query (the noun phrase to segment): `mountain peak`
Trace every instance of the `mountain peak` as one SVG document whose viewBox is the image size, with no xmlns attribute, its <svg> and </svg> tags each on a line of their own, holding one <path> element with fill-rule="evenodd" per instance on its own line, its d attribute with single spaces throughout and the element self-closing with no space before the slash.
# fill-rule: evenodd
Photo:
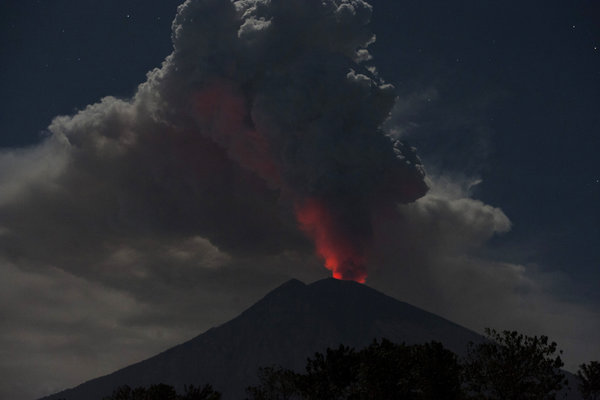
<svg viewBox="0 0 600 400">
<path fill-rule="evenodd" d="M 307 285 L 303 282 L 295 278 L 292 278 L 271 291 L 267 295 L 271 294 L 275 292 L 284 291 L 286 292 L 291 291 L 295 291 L 304 289 Z"/>
<path fill-rule="evenodd" d="M 336 287 L 338 288 L 342 286 L 365 286 L 365 285 L 351 280 L 347 280 L 337 279 L 332 277 L 328 277 L 314 282 L 308 285 L 315 288 L 320 286 L 325 287 Z"/>
<path fill-rule="evenodd" d="M 181 390 L 184 385 L 210 383 L 223 394 L 223 400 L 243 398 L 244 388 L 256 382 L 258 367 L 274 364 L 289 368 L 301 370 L 308 356 L 342 344 L 357 348 L 369 345 L 375 338 L 385 338 L 398 343 L 414 344 L 437 340 L 456 353 L 463 353 L 468 342 L 481 340 L 481 336 L 442 318 L 387 296 L 363 284 L 329 278 L 306 285 L 295 278 L 285 282 L 234 319 L 149 359 L 45 399 L 94 400 L 110 394 L 114 388 L 126 384 L 133 387 L 144 386 L 159 382 L 170 384 Z"/>
</svg>

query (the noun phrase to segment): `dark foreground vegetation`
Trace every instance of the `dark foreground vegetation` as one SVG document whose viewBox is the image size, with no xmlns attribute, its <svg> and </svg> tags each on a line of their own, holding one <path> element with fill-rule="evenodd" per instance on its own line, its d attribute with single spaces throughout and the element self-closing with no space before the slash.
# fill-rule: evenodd
<svg viewBox="0 0 600 400">
<path fill-rule="evenodd" d="M 103 400 L 220 400 L 221 394 L 213 389 L 211 385 L 206 385 L 202 387 L 189 386 L 184 389 L 184 394 L 178 394 L 173 387 L 165 384 L 156 384 L 146 388 L 141 387 L 133 389 L 128 386 L 122 386 L 114 390 L 111 396 L 103 398 Z"/>
<path fill-rule="evenodd" d="M 440 399 L 507 400 L 553 400 L 568 383 L 560 369 L 563 365 L 557 345 L 544 336 L 526 336 L 514 331 L 499 332 L 487 329 L 488 341 L 470 345 L 466 356 L 461 359 L 437 342 L 417 345 L 396 344 L 386 340 L 374 341 L 370 346 L 358 351 L 342 345 L 336 349 L 327 349 L 324 354 L 318 353 L 307 360 L 305 372 L 301 373 L 277 366 L 269 366 L 258 369 L 259 384 L 247 388 L 247 400 L 294 400 L 298 399 L 315 400 L 335 399 L 356 400 L 379 399 L 426 400 Z M 222 396 L 209 385 L 202 387 L 186 387 L 183 394 L 177 394 L 173 387 L 163 384 L 143 388 L 118 387 L 106 400 L 218 400 Z M 580 366 L 578 388 L 585 400 L 600 400 L 600 363 L 594 361 Z"/>
</svg>

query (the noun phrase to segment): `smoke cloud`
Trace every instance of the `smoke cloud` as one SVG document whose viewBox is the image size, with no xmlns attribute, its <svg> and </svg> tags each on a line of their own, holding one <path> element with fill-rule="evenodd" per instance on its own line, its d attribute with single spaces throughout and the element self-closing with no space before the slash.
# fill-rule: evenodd
<svg viewBox="0 0 600 400">
<path fill-rule="evenodd" d="M 169 65 L 161 71 L 167 86 L 158 89 L 167 104 L 181 104 L 174 111 L 178 120 L 188 120 L 190 129 L 218 146 L 235 165 L 256 175 L 269 188 L 278 192 L 280 200 L 294 206 L 301 229 L 313 239 L 318 252 L 336 277 L 365 281 L 365 249 L 371 240 L 371 211 L 385 203 L 412 201 L 426 193 L 421 164 L 413 150 L 383 134 L 381 126 L 389 114 L 395 97 L 392 86 L 383 82 L 361 61 L 369 59 L 367 47 L 375 38 L 368 28 L 372 7 L 363 1 L 239 1 L 235 2 L 206 1 L 184 3 L 174 23 L 174 52 Z M 173 93 L 173 86 L 181 89 Z"/>
<path fill-rule="evenodd" d="M 52 136 L 28 156 L 42 159 L 56 153 L 62 154 L 51 168 L 25 172 L 45 182 L 31 193 L 27 179 L 19 180 L 23 190 L 9 186 L 3 192 L 2 221 L 9 233 L 1 248 L 14 258 L 36 256 L 45 260 L 58 243 L 45 239 L 37 245 L 38 255 L 19 245 L 18 233 L 28 231 L 38 237 L 54 236 L 48 230 L 61 229 L 60 244 L 94 253 L 100 241 L 80 236 L 85 230 L 98 239 L 113 236 L 121 243 L 133 234 L 145 236 L 169 232 L 184 238 L 202 235 L 226 252 L 274 254 L 284 249 L 307 246 L 304 233 L 315 242 L 315 248 L 335 277 L 365 281 L 367 250 L 371 243 L 373 210 L 390 204 L 412 201 L 426 193 L 423 168 L 413 149 L 385 135 L 381 128 L 394 103 L 394 87 L 383 82 L 364 61 L 369 59 L 367 47 L 375 40 L 368 27 L 372 7 L 363 1 L 241 1 L 201 0 L 182 3 L 173 24 L 173 51 L 160 68 L 150 72 L 131 101 L 108 97 L 75 115 L 56 118 L 49 128 Z M 44 214 L 45 225 L 20 226 L 20 212 Z M 58 265 L 69 264 L 69 256 L 56 254 Z M 40 196 L 46 200 L 42 208 L 32 206 Z M 6 163 L 14 154 L 6 153 L 1 160 Z"/>
</svg>

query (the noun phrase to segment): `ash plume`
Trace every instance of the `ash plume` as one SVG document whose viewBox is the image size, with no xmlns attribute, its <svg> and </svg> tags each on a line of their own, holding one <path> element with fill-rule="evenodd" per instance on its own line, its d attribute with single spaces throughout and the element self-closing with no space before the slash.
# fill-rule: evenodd
<svg viewBox="0 0 600 400">
<path fill-rule="evenodd" d="M 317 251 L 336 277 L 365 281 L 366 249 L 370 243 L 372 209 L 387 204 L 411 202 L 425 194 L 424 174 L 419 159 L 411 148 L 386 136 L 380 128 L 394 104 L 394 88 L 377 77 L 373 66 L 366 63 L 370 58 L 367 47 L 376 39 L 368 28 L 372 7 L 364 1 L 272 1 L 256 0 L 231 2 L 215 1 L 189 1 L 181 6 L 174 24 L 174 53 L 159 75 L 164 83 L 158 89 L 167 104 L 178 104 L 175 114 L 195 132 L 217 144 L 234 163 L 260 177 L 269 188 L 279 191 L 286 202 L 292 203 L 301 229 L 314 240 Z"/>
<path fill-rule="evenodd" d="M 130 101 L 108 97 L 74 115 L 57 117 L 49 127 L 52 136 L 32 150 L 5 151 L 0 162 L 31 158 L 51 160 L 51 168 L 24 170 L 25 180 L 13 181 L 9 172 L 0 172 L 0 181 L 10 181 L 0 198 L 3 238 L 0 249 L 8 259 L 47 263 L 78 272 L 79 255 L 103 257 L 108 253 L 153 242 L 180 242 L 202 236 L 229 255 L 270 254 L 307 246 L 306 237 L 312 240 L 317 253 L 336 277 L 365 281 L 372 234 L 371 220 L 375 209 L 413 201 L 426 193 L 423 168 L 413 148 L 384 134 L 381 128 L 395 102 L 394 88 L 378 77 L 367 48 L 376 39 L 369 28 L 371 6 L 363 0 L 188 0 L 180 6 L 172 27 L 173 50 L 160 67 L 148 73 L 147 78 Z M 102 274 L 102 268 L 91 269 L 88 274 Z M 29 232 L 30 240 L 22 241 L 22 232 Z M 59 234 L 51 234 L 48 227 L 58 227 Z"/>
</svg>

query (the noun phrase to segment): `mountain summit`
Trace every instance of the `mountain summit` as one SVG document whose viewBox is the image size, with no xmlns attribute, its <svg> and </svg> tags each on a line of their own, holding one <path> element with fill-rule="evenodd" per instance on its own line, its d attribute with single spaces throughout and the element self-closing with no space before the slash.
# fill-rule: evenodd
<svg viewBox="0 0 600 400">
<path fill-rule="evenodd" d="M 358 348 L 368 345 L 376 338 L 386 338 L 394 342 L 412 344 L 437 341 L 458 354 L 464 353 L 468 342 L 483 340 L 480 335 L 445 319 L 385 295 L 367 286 L 354 282 L 329 278 L 308 285 L 293 279 L 278 287 L 237 317 L 190 340 L 146 360 L 42 399 L 94 400 L 110 394 L 114 388 L 126 384 L 134 387 L 160 383 L 172 385 L 181 390 L 184 385 L 209 383 L 222 392 L 224 400 L 244 398 L 244 388 L 256 382 L 258 367 L 275 364 L 300 370 L 308 357 L 319 351 L 342 344 Z"/>
</svg>

